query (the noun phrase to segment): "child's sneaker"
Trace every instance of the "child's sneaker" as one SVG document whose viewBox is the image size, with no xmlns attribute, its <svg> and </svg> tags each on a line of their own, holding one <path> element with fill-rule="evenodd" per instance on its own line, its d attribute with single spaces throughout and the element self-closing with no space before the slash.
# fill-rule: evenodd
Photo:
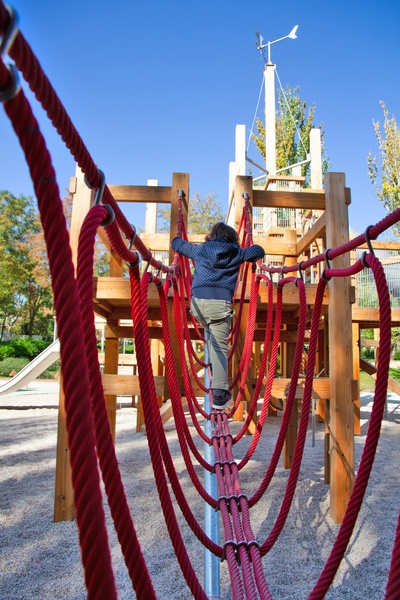
<svg viewBox="0 0 400 600">
<path fill-rule="evenodd" d="M 231 393 L 227 390 L 218 389 L 214 389 L 212 390 L 213 396 L 213 407 L 217 409 L 224 409 L 230 404 L 232 397 Z"/>
</svg>

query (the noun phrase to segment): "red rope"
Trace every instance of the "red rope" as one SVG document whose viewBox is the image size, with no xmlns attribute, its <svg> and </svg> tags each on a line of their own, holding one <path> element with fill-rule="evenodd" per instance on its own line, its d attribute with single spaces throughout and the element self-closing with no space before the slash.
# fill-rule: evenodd
<svg viewBox="0 0 400 600">
<path fill-rule="evenodd" d="M 393 549 L 391 562 L 388 580 L 385 597 L 385 600 L 398 600 L 399 591 L 400 587 L 400 511 L 397 525 L 394 549 Z"/>
<path fill-rule="evenodd" d="M 273 307 L 273 285 L 271 280 L 262 275 L 258 278 L 267 279 L 268 291 L 268 305 L 269 309 L 267 313 L 267 320 L 264 341 L 264 350 L 262 356 L 252 402 L 256 405 L 258 400 L 266 368 L 269 351 L 270 341 L 272 329 Z M 257 422 L 256 429 L 251 445 L 252 449 L 249 451 L 252 455 L 260 437 L 263 428 L 264 420 L 262 417 L 263 412 L 262 410 Z M 234 438 L 233 443 L 236 444 L 243 436 L 245 434 L 250 423 L 249 413 L 246 418 L 246 428 L 242 427 L 241 431 Z M 269 405 L 269 399 L 264 403 Z M 250 453 L 249 455 L 245 462 L 250 458 Z"/>
<path fill-rule="evenodd" d="M 90 389 L 95 423 L 96 445 L 111 514 L 132 583 L 138 598 L 156 598 L 152 582 L 141 550 L 128 505 L 121 477 L 110 427 L 103 390 L 98 354 L 95 324 L 93 318 L 94 308 L 92 282 L 93 278 L 94 248 L 97 230 L 100 225 L 109 214 L 103 206 L 95 206 L 89 212 L 86 217 L 81 230 L 79 240 L 77 277 L 84 334 L 89 373 Z"/>
<path fill-rule="evenodd" d="M 246 325 L 246 333 L 238 372 L 242 374 L 240 386 L 234 405 L 229 414 L 232 416 L 237 409 L 241 401 L 242 401 L 249 370 L 252 353 L 253 342 L 255 330 L 255 325 L 260 281 L 255 279 L 255 274 L 252 272 L 252 286 L 250 295 L 248 321 Z M 245 421 L 244 428 L 248 427 L 249 423 L 253 416 L 255 407 L 254 401 L 249 411 L 249 419 Z M 234 381 L 230 387 L 232 388 L 234 384 Z"/>
<path fill-rule="evenodd" d="M 372 467 L 379 438 L 381 424 L 385 408 L 390 358 L 391 328 L 391 320 L 390 297 L 382 265 L 374 255 L 367 254 L 365 259 L 371 268 L 376 282 L 379 305 L 380 331 L 380 348 L 373 407 L 370 418 L 365 445 L 351 496 L 337 537 L 329 558 L 317 583 L 309 596 L 309 600 L 320 600 L 324 597 L 331 584 L 348 545 L 363 499 Z"/>
<path fill-rule="evenodd" d="M 146 427 L 147 436 L 152 464 L 162 509 L 173 547 L 182 572 L 193 595 L 196 599 L 208 600 L 199 583 L 191 564 L 184 545 L 169 492 L 168 486 L 163 467 L 162 455 L 154 415 L 159 413 L 154 380 L 151 374 L 151 356 L 146 334 L 147 328 L 147 306 L 140 288 L 140 278 L 138 268 L 130 268 L 131 293 L 132 301 L 132 318 L 134 323 L 135 337 L 138 365 L 139 381 Z"/>
<path fill-rule="evenodd" d="M 318 286 L 315 300 L 309 346 L 309 355 L 307 367 L 305 390 L 303 396 L 302 408 L 299 428 L 297 436 L 293 460 L 283 501 L 278 516 L 269 536 L 260 548 L 262 557 L 271 549 L 278 538 L 283 528 L 290 510 L 298 480 L 307 432 L 312 392 L 312 387 L 319 329 L 319 323 L 325 286 L 325 282 L 322 278 Z M 296 343 L 293 372 L 297 374 L 294 380 L 292 375 L 287 402 L 283 419 L 284 420 L 289 410 L 289 401 L 291 405 L 288 420 L 289 420 L 293 405 L 292 399 L 296 393 L 297 377 L 300 369 L 301 357 L 301 351 L 297 352 L 299 347 Z M 306 321 L 305 287 L 301 279 L 298 280 L 299 290 L 304 290 L 303 305 L 299 320 L 299 336 L 303 336 L 302 347 L 304 344 L 304 336 Z M 285 429 L 282 423 L 281 431 Z"/>
<path fill-rule="evenodd" d="M 79 301 L 66 224 L 55 176 L 51 161 L 37 122 L 25 97 L 21 90 L 16 97 L 5 104 L 5 108 L 23 148 L 30 171 L 37 199 L 47 247 L 60 342 L 61 366 L 65 396 L 68 436 L 76 512 L 85 578 L 89 598 L 100 598 L 107 594 L 107 598 L 116 598 L 116 592 L 104 516 L 95 448 L 94 427 L 90 404 L 89 383 L 79 306 Z"/>
</svg>

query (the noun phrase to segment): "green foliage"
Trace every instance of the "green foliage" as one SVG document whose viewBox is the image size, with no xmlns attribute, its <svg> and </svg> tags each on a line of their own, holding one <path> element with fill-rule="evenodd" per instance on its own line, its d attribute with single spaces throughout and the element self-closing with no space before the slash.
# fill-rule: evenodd
<svg viewBox="0 0 400 600">
<path fill-rule="evenodd" d="M 300 87 L 292 88 L 287 85 L 285 91 L 278 90 L 278 109 L 276 117 L 276 170 L 283 169 L 306 159 L 310 149 L 310 131 L 314 127 L 315 103 L 307 110 L 306 102 L 300 99 Z M 253 140 L 258 150 L 265 160 L 265 125 L 257 118 L 256 125 L 258 135 L 253 134 Z M 324 174 L 330 167 L 329 161 L 326 155 L 324 144 L 324 134 L 321 122 L 321 139 L 323 155 L 322 160 L 322 170 Z M 310 163 L 301 166 L 302 176 L 306 177 L 305 186 L 309 186 L 310 172 Z"/>
<path fill-rule="evenodd" d="M 400 130 L 394 117 L 389 115 L 388 109 L 383 101 L 379 101 L 383 111 L 384 120 L 382 132 L 380 121 L 373 121 L 373 125 L 379 149 L 379 160 L 369 152 L 368 159 L 368 173 L 378 199 L 384 206 L 388 213 L 400 207 Z M 400 223 L 396 223 L 392 228 L 393 232 L 398 236 L 400 235 Z"/>
<path fill-rule="evenodd" d="M 400 381 L 400 369 L 390 368 L 389 369 L 389 377 L 397 381 Z"/>
<path fill-rule="evenodd" d="M 0 377 L 7 377 L 11 376 L 11 373 L 17 373 L 23 369 L 30 361 L 26 358 L 18 358 L 10 357 L 0 361 Z"/>
<path fill-rule="evenodd" d="M 43 340 L 38 340 L 30 338 L 17 338 L 6 342 L 0 342 L 0 359 L 3 360 L 7 358 L 26 358 L 29 362 L 44 350 L 50 343 Z"/>
<path fill-rule="evenodd" d="M 188 220 L 188 234 L 207 234 L 216 222 L 225 220 L 221 204 L 218 199 L 218 197 L 210 192 L 204 196 L 200 196 L 196 191 L 189 203 Z M 158 231 L 163 232 L 170 232 L 170 213 L 171 215 L 170 205 L 159 206 L 158 213 Z"/>
<path fill-rule="evenodd" d="M 21 371 L 25 367 L 29 364 L 30 360 L 26 358 L 20 358 L 10 357 L 0 361 L 0 377 L 9 377 Z M 40 375 L 40 379 L 55 379 L 60 371 L 60 361 L 56 361 L 51 366 Z"/>
<path fill-rule="evenodd" d="M 375 388 L 375 380 L 369 375 L 365 372 L 361 370 L 360 373 L 360 391 L 373 391 Z"/>
<path fill-rule="evenodd" d="M 2 283 L 0 291 L 0 340 L 5 330 L 20 332 L 30 336 L 36 333 L 42 333 L 48 330 L 48 321 L 52 319 L 53 302 L 47 257 L 47 253 L 39 217 L 31 197 L 19 196 L 18 198 L 6 191 L 0 191 L 0 276 Z M 41 319 L 39 331 L 34 329 L 40 315 Z"/>
</svg>

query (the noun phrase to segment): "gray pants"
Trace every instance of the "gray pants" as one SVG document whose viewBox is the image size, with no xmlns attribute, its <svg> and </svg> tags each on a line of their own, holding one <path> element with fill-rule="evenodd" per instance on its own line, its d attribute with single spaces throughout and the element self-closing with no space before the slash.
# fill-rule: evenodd
<svg viewBox="0 0 400 600">
<path fill-rule="evenodd" d="M 228 378 L 228 338 L 230 331 L 231 320 L 233 313 L 231 302 L 223 300 L 191 298 L 191 311 L 195 317 L 204 328 L 209 355 L 209 361 L 212 367 L 212 388 L 227 390 L 229 389 Z"/>
</svg>

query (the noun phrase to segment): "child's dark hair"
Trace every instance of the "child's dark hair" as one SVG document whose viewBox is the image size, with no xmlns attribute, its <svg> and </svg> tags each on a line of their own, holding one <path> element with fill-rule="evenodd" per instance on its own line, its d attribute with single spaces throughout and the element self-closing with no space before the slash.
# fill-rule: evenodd
<svg viewBox="0 0 400 600">
<path fill-rule="evenodd" d="M 217 237 L 221 237 L 228 242 L 238 244 L 239 242 L 239 237 L 236 231 L 231 227 L 223 222 L 217 222 L 212 228 L 210 232 L 204 240 L 209 241 Z"/>
</svg>

